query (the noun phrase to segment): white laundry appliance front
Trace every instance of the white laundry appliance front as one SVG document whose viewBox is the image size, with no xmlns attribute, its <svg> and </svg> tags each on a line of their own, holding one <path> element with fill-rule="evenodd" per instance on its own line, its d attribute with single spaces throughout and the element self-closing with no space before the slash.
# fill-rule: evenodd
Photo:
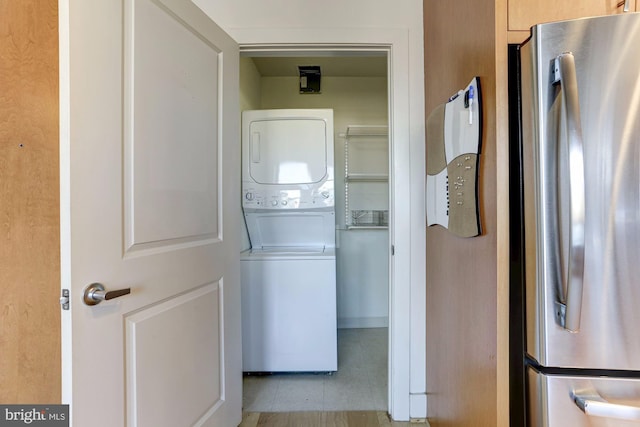
<svg viewBox="0 0 640 427">
<path fill-rule="evenodd" d="M 242 313 L 243 329 L 243 372 L 270 372 L 337 371 L 337 345 L 333 137 L 333 111 L 326 109 L 308 110 L 253 110 L 243 112 L 243 144 L 242 185 L 243 207 L 251 248 L 241 254 Z"/>
</svg>

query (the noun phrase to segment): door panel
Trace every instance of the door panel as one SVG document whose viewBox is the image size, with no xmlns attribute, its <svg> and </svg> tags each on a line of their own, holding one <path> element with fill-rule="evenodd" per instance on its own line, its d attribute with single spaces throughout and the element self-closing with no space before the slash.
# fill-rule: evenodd
<svg viewBox="0 0 640 427">
<path fill-rule="evenodd" d="M 62 283 L 71 290 L 71 311 L 63 313 L 63 400 L 70 405 L 73 426 L 145 426 L 238 425 L 241 419 L 241 357 L 239 255 L 239 159 L 238 46 L 192 3 L 186 0 L 152 0 L 98 1 L 66 0 L 61 2 L 61 127 Z M 82 301 L 86 285 L 100 281 L 109 290 L 131 288 L 131 293 L 90 307 Z M 106 410 L 96 413 L 96 402 Z"/>
<path fill-rule="evenodd" d="M 125 317 L 126 331 L 126 366 L 127 388 L 130 392 L 127 397 L 127 426 L 194 425 L 202 417 L 206 420 L 223 402 L 224 386 L 220 372 L 222 353 L 222 323 L 219 315 L 223 301 L 220 283 L 214 283 L 168 300 Z M 204 329 L 197 327 L 203 324 L 210 325 Z M 187 389 L 194 393 L 185 393 Z"/>
<path fill-rule="evenodd" d="M 125 155 L 127 239 L 128 247 L 163 241 L 165 245 L 172 240 L 188 238 L 195 240 L 217 235 L 218 201 L 216 184 L 218 171 L 217 118 L 219 49 L 194 28 L 180 21 L 178 16 L 163 9 L 161 4 L 139 0 L 125 2 L 125 58 L 124 62 L 125 108 Z"/>
</svg>

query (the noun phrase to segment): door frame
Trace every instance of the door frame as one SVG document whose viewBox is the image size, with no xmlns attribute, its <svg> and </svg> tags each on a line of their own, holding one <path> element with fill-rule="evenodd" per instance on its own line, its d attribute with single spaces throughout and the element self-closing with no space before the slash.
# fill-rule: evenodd
<svg viewBox="0 0 640 427">
<path fill-rule="evenodd" d="M 388 63 L 388 109 L 390 156 L 389 193 L 390 200 L 389 225 L 389 322 L 388 411 L 394 420 L 405 421 L 411 418 L 426 418 L 426 295 L 425 250 L 426 242 L 425 207 L 424 102 L 412 105 L 410 94 L 409 66 L 410 62 L 408 30 L 400 29 L 227 29 L 239 45 L 241 54 L 256 56 L 276 56 L 344 54 L 354 55 L 374 52 L 386 54 Z M 412 106 L 419 114 L 419 123 L 411 123 Z"/>
</svg>

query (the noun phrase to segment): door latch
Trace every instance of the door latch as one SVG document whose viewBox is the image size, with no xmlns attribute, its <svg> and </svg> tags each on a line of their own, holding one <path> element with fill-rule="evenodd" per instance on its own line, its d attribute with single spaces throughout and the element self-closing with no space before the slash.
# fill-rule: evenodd
<svg viewBox="0 0 640 427">
<path fill-rule="evenodd" d="M 70 292 L 69 294 L 69 289 L 62 289 L 61 294 L 60 300 L 60 304 L 63 310 L 69 310 L 69 304 L 70 300 L 69 298 Z"/>
</svg>

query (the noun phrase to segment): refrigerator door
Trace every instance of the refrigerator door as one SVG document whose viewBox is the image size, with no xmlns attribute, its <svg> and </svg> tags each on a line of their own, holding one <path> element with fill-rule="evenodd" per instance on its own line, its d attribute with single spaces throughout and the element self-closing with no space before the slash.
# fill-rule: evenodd
<svg viewBox="0 0 640 427">
<path fill-rule="evenodd" d="M 640 426 L 640 378 L 631 379 L 592 377 L 581 377 L 546 375 L 529 368 L 528 373 L 528 394 L 529 398 L 527 412 L 528 416 L 527 426 L 532 427 L 636 427 Z"/>
<path fill-rule="evenodd" d="M 636 13 L 538 25 L 532 28 L 532 37 L 521 48 L 522 74 L 522 100 L 527 352 L 543 366 L 631 370 L 640 371 L 640 284 L 640 64 L 640 14 Z"/>
</svg>

